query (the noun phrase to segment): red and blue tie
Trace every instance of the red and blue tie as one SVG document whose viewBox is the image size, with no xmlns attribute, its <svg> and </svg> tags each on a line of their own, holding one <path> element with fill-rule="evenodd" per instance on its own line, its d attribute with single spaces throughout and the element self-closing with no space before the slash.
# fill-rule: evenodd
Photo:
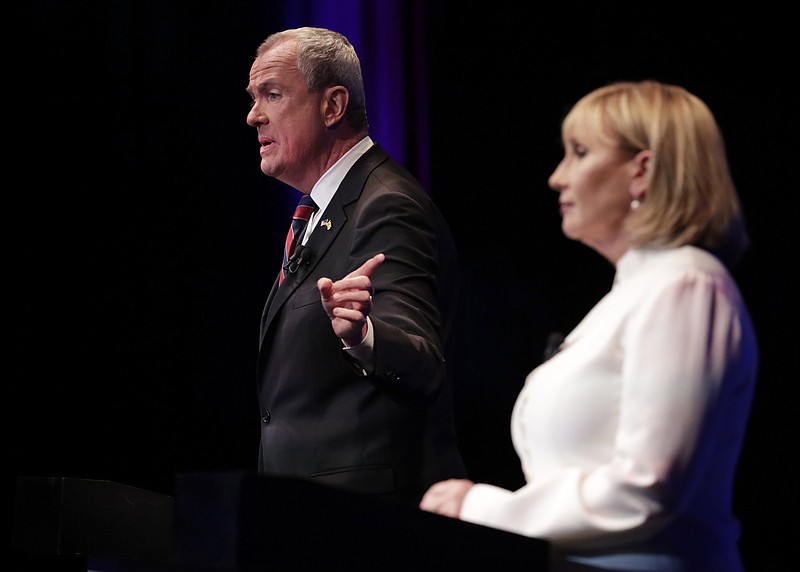
<svg viewBox="0 0 800 572">
<path fill-rule="evenodd" d="M 297 244 L 301 240 L 308 221 L 313 213 L 317 208 L 317 206 L 310 196 L 304 194 L 301 198 L 295 210 L 290 228 L 287 233 L 284 250 L 283 263 L 281 267 L 279 278 L 279 285 L 283 282 L 288 264 Z"/>
</svg>

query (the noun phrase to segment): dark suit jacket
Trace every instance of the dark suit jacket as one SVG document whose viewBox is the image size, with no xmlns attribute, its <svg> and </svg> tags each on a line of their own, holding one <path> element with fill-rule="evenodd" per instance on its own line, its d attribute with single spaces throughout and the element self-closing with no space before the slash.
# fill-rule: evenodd
<svg viewBox="0 0 800 572">
<path fill-rule="evenodd" d="M 357 161 L 341 184 L 305 246 L 314 255 L 278 288 L 277 281 L 270 292 L 262 320 L 258 365 L 260 406 L 262 415 L 259 471 L 264 474 L 299 477 L 360 492 L 418 501 L 429 485 L 444 478 L 466 476 L 457 443 L 453 413 L 452 363 L 454 314 L 457 302 L 457 253 L 448 227 L 432 200 L 410 173 L 376 144 Z M 374 291 L 371 318 L 375 333 L 375 372 L 366 376 L 351 364 L 322 307 L 316 281 L 323 276 L 338 280 L 381 251 L 387 258 L 372 276 Z"/>
</svg>

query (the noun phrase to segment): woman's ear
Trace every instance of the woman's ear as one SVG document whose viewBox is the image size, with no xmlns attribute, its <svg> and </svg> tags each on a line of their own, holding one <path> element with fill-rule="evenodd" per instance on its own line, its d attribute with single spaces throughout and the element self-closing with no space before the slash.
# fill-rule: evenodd
<svg viewBox="0 0 800 572">
<path fill-rule="evenodd" d="M 342 121 L 345 115 L 349 100 L 349 92 L 344 86 L 333 86 L 325 89 L 322 101 L 322 112 L 325 125 L 330 128 Z"/>
<path fill-rule="evenodd" d="M 632 161 L 635 169 L 634 175 L 631 181 L 630 192 L 633 200 L 642 201 L 645 197 L 649 181 L 649 172 L 652 155 L 652 151 L 648 149 L 638 152 Z"/>
</svg>

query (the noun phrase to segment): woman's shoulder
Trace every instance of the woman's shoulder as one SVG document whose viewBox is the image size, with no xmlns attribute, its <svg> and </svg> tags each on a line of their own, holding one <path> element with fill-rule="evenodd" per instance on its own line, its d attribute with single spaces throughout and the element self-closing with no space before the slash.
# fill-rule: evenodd
<svg viewBox="0 0 800 572">
<path fill-rule="evenodd" d="M 708 289 L 720 292 L 726 292 L 735 299 L 740 298 L 739 290 L 734 279 L 724 264 L 710 252 L 694 246 L 683 246 L 670 248 L 641 248 L 628 251 L 618 264 L 618 272 L 619 282 L 626 285 L 629 292 L 644 289 L 652 296 L 669 289 L 691 287 Z"/>
<path fill-rule="evenodd" d="M 630 274 L 649 273 L 657 272 L 666 274 L 699 273 L 729 278 L 730 274 L 722 262 L 710 252 L 694 246 L 687 245 L 678 247 L 666 248 L 637 248 L 629 250 L 618 263 L 619 271 Z"/>
</svg>

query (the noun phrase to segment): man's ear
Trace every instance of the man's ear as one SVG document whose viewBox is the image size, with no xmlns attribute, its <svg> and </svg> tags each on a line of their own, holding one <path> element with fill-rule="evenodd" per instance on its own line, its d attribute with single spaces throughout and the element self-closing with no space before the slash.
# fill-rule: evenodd
<svg viewBox="0 0 800 572">
<path fill-rule="evenodd" d="M 349 92 L 344 86 L 333 86 L 325 89 L 322 101 L 322 112 L 325 124 L 329 128 L 334 126 L 344 119 L 345 114 L 349 101 Z"/>
<path fill-rule="evenodd" d="M 649 172 L 652 156 L 652 151 L 648 149 L 637 153 L 633 160 L 635 170 L 633 178 L 631 181 L 630 191 L 632 199 L 642 201 L 645 197 L 649 180 Z"/>
</svg>

